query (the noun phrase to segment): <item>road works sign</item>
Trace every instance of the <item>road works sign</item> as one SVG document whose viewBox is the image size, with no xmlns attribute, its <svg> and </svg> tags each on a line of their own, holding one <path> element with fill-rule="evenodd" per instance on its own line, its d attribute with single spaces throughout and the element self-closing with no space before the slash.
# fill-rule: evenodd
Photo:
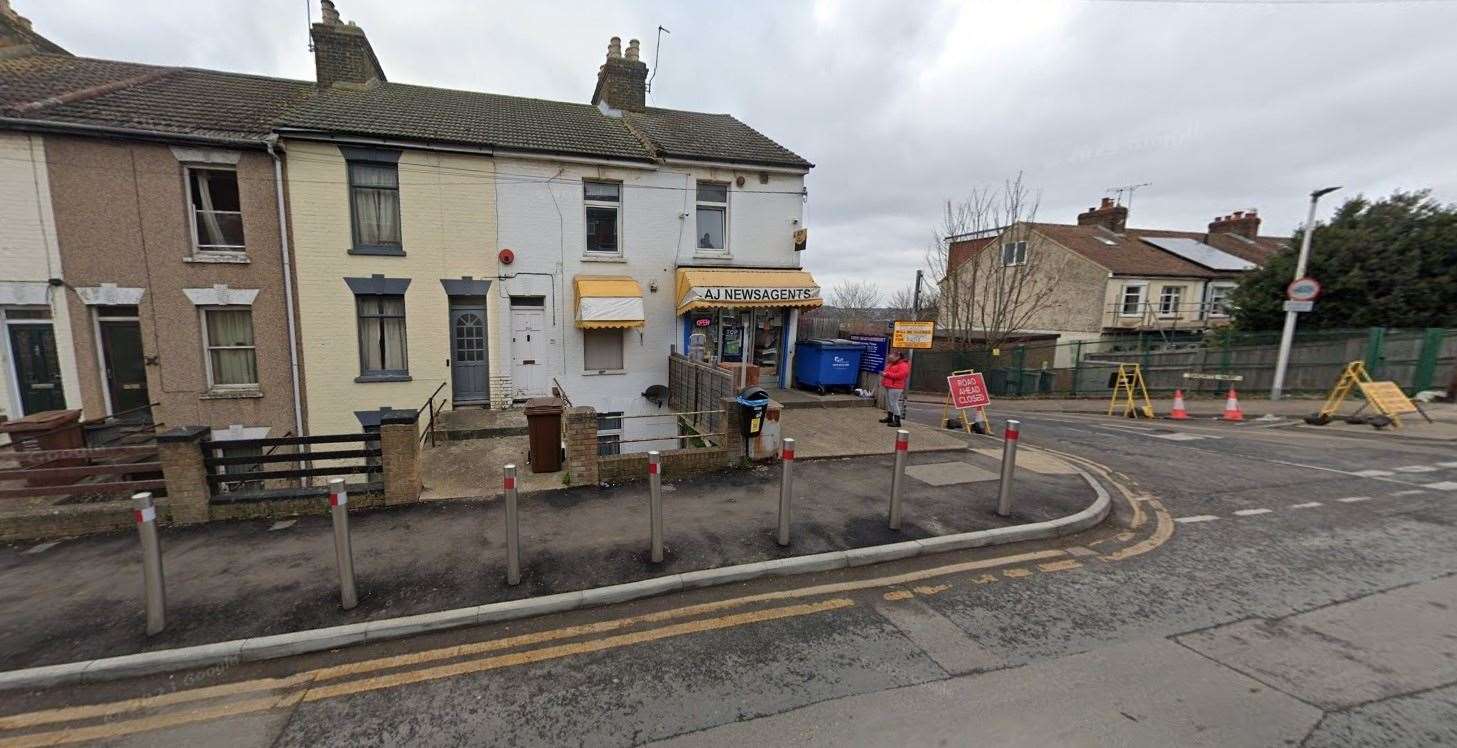
<svg viewBox="0 0 1457 748">
<path fill-rule="evenodd" d="M 920 349 L 931 349 L 933 340 L 935 323 L 928 321 L 896 321 L 893 328 L 892 347 L 897 348 Z"/>
<path fill-rule="evenodd" d="M 1287 287 L 1287 297 L 1290 301 L 1301 302 L 1307 302 L 1314 301 L 1319 295 L 1321 291 L 1321 284 L 1315 279 L 1309 276 L 1293 280 Z"/>
<path fill-rule="evenodd" d="M 960 410 L 986 407 L 991 402 L 984 378 L 981 373 L 966 373 L 947 376 L 948 388 L 951 401 L 951 407 Z"/>
<path fill-rule="evenodd" d="M 1404 393 L 1398 384 L 1392 381 L 1357 382 L 1363 395 L 1380 411 L 1388 415 L 1397 415 L 1418 412 L 1418 409 Z"/>
</svg>

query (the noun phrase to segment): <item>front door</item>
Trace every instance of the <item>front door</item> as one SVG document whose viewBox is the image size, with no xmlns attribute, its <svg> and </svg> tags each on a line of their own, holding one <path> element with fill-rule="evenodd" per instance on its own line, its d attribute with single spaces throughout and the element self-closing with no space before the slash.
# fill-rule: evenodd
<svg viewBox="0 0 1457 748">
<path fill-rule="evenodd" d="M 485 311 L 483 307 L 462 307 L 451 309 L 451 362 L 453 402 L 458 405 L 483 402 L 488 399 L 487 375 L 488 371 Z"/>
<path fill-rule="evenodd" d="M 521 298 L 513 299 L 512 313 L 512 373 L 516 400 L 548 395 L 549 371 L 546 359 L 547 353 L 544 306 L 530 303 L 541 297 L 528 297 L 523 304 Z"/>
<path fill-rule="evenodd" d="M 9 326 L 9 341 L 11 356 L 14 365 L 22 414 L 27 415 L 44 411 L 65 409 L 65 402 L 52 324 L 13 324 Z"/>
<path fill-rule="evenodd" d="M 117 414 L 144 408 L 149 402 L 139 321 L 134 320 L 100 319 L 98 323 L 103 360 L 102 364 L 110 403 L 110 414 Z"/>
</svg>

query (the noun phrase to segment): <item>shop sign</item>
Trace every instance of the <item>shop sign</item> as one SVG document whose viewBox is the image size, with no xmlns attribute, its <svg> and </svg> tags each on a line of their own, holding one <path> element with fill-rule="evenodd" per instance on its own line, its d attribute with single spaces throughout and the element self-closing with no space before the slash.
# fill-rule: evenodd
<svg viewBox="0 0 1457 748">
<path fill-rule="evenodd" d="M 704 301 L 720 303 L 762 303 L 811 301 L 820 299 L 820 287 L 692 287 L 682 302 Z"/>
</svg>

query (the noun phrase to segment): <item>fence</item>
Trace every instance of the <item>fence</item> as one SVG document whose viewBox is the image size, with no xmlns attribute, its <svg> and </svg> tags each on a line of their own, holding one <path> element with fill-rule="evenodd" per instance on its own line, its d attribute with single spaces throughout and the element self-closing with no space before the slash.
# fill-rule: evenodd
<svg viewBox="0 0 1457 748">
<path fill-rule="evenodd" d="M 24 498 L 46 496 L 63 496 L 61 503 L 89 503 L 124 498 L 135 491 L 162 491 L 166 488 L 156 446 L 131 446 L 94 449 L 88 448 L 49 450 L 22 450 L 0 453 L 0 465 L 7 463 L 17 466 L 0 470 L 0 498 Z"/>
<path fill-rule="evenodd" d="M 721 416 L 721 400 L 735 395 L 734 381 L 730 372 L 708 364 L 693 361 L 678 353 L 672 353 L 669 360 L 668 404 L 670 409 L 679 413 L 688 414 L 680 422 L 685 426 L 699 433 L 720 432 Z"/>
<path fill-rule="evenodd" d="M 1141 363 L 1150 391 L 1168 392 L 1181 388 L 1188 394 L 1222 392 L 1227 383 L 1184 378 L 1184 373 L 1207 373 L 1241 377 L 1238 387 L 1254 392 L 1266 391 L 1272 386 L 1280 333 L 1248 333 L 1216 332 L 1203 337 L 1176 338 L 1152 333 L 1142 338 L 1130 336 L 1109 340 L 1013 344 L 997 350 L 917 351 L 910 389 L 923 392 L 946 392 L 945 375 L 960 368 L 984 371 L 991 394 L 1002 396 L 1105 396 L 1111 392 L 1117 363 Z M 1363 330 L 1312 331 L 1296 335 L 1285 382 L 1286 392 L 1324 393 L 1334 384 L 1346 362 L 1364 359 L 1375 378 L 1394 380 L 1409 393 L 1446 387 L 1457 368 L 1457 331 L 1438 328 L 1415 330 L 1377 327 Z"/>
<path fill-rule="evenodd" d="M 308 485 L 307 478 L 346 475 L 364 475 L 364 482 L 346 486 L 352 492 L 377 492 L 383 490 L 380 433 L 371 433 L 320 435 L 200 442 L 212 502 L 225 502 L 301 498 L 327 495 L 328 487 Z M 300 446 L 322 444 L 359 444 L 360 448 L 311 451 L 306 455 L 300 454 Z M 264 465 L 277 465 L 281 463 L 293 466 L 282 469 L 264 469 Z M 306 457 L 311 467 L 296 467 Z M 258 450 L 259 454 L 225 454 Z"/>
</svg>

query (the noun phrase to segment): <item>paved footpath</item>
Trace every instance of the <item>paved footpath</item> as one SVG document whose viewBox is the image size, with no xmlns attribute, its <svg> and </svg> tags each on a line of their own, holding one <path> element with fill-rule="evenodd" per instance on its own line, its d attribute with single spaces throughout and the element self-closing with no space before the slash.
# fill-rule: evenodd
<svg viewBox="0 0 1457 748">
<path fill-rule="evenodd" d="M 1108 525 L 1068 538 L 739 585 L 281 660 L 26 693 L 6 693 L 0 708 L 0 746 L 95 741 L 113 745 L 628 745 L 667 741 L 684 745 L 764 743 L 798 745 L 1423 745 L 1457 742 L 1457 545 L 1457 455 L 1448 447 L 1384 439 L 1223 424 L 1136 424 L 1085 415 L 1018 413 L 1013 408 L 993 416 L 1023 415 L 1024 440 L 1101 463 L 1122 500 Z M 917 408 L 915 417 L 930 422 L 933 408 Z"/>
</svg>

